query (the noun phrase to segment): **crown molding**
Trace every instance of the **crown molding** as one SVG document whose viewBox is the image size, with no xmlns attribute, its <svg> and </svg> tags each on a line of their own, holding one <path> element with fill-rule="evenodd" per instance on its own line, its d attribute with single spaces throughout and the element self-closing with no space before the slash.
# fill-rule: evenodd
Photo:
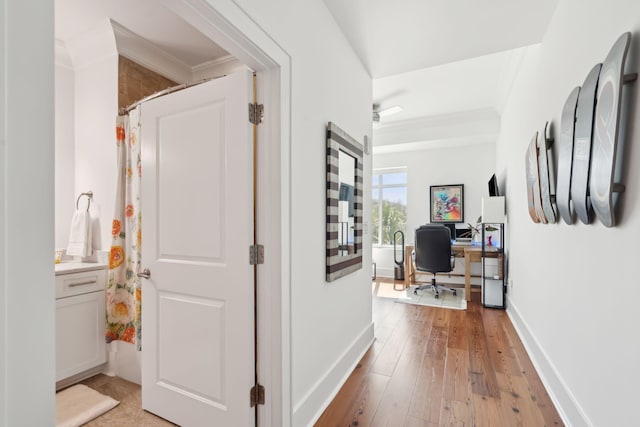
<svg viewBox="0 0 640 427">
<path fill-rule="evenodd" d="M 374 147 L 390 146 L 411 143 L 422 143 L 431 141 L 462 140 L 471 140 L 479 138 L 484 141 L 488 138 L 495 140 L 500 130 L 500 115 L 492 108 L 464 111 L 434 116 L 427 116 L 419 118 L 393 122 L 374 126 L 373 135 Z"/>
<path fill-rule="evenodd" d="M 192 67 L 157 46 L 151 42 L 139 36 L 112 19 L 106 19 L 102 23 L 83 33 L 65 42 L 60 40 L 56 40 L 56 64 L 71 68 L 81 68 L 115 55 L 121 55 L 177 83 L 187 83 L 211 77 L 217 77 L 230 73 L 246 66 L 233 56 L 228 55 Z"/>
<path fill-rule="evenodd" d="M 192 72 L 200 72 L 207 69 L 212 68 L 216 68 L 226 66 L 230 63 L 240 63 L 232 55 L 227 55 L 222 57 L 199 64 L 192 67 Z"/>
<path fill-rule="evenodd" d="M 380 155 L 407 152 L 412 152 L 430 150 L 459 148 L 483 145 L 494 147 L 497 140 L 498 135 L 479 135 L 481 136 L 469 137 L 451 138 L 416 142 L 402 143 L 392 145 L 376 146 L 373 147 L 373 155 Z"/>
<path fill-rule="evenodd" d="M 110 20 L 115 38 L 118 53 L 137 63 L 178 83 L 186 83 L 192 81 L 192 71 L 191 67 L 167 52 L 161 49 L 154 44 L 132 32 L 115 21 Z"/>
<path fill-rule="evenodd" d="M 204 79 L 219 77 L 230 74 L 241 69 L 245 69 L 250 70 L 250 68 L 231 55 L 229 55 L 200 64 L 193 67 L 192 70 L 193 81 L 206 80 Z"/>
</svg>

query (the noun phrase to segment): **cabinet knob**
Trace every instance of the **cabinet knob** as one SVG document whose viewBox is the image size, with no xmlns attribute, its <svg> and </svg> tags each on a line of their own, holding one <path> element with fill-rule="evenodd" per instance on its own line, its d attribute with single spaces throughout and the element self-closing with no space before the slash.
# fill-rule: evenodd
<svg viewBox="0 0 640 427">
<path fill-rule="evenodd" d="M 149 269 L 147 268 L 145 268 L 142 272 L 138 272 L 137 275 L 137 276 L 142 278 L 149 279 L 151 274 Z"/>
</svg>

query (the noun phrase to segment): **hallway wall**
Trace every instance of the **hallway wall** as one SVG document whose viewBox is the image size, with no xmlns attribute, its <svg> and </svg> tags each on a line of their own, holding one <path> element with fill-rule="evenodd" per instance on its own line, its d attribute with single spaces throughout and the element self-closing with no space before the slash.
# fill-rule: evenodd
<svg viewBox="0 0 640 427">
<path fill-rule="evenodd" d="M 52 213 L 54 209 L 54 77 L 53 2 L 45 1 L 0 0 L 0 125 L 0 427 L 53 425 L 55 417 L 55 362 L 53 357 L 55 321 L 54 250 L 54 222 Z"/>
<path fill-rule="evenodd" d="M 509 238 L 509 265 L 508 312 L 517 327 L 540 374 L 568 424 L 576 426 L 619 426 L 637 424 L 635 383 L 640 379 L 640 341 L 632 338 L 638 336 L 637 303 L 640 298 L 637 274 L 633 261 L 640 235 L 640 150 L 637 146 L 640 127 L 639 82 L 631 86 L 630 113 L 627 134 L 629 145 L 625 154 L 626 170 L 623 181 L 626 186 L 618 212 L 619 224 L 614 228 L 606 228 L 597 221 L 590 225 L 561 223 L 548 225 L 534 224 L 528 216 L 524 164 L 525 150 L 535 131 L 541 130 L 546 120 L 552 121 L 557 139 L 562 107 L 571 90 L 582 83 L 592 67 L 603 60 L 616 39 L 624 32 L 631 31 L 633 35 L 627 66 L 628 72 L 638 72 L 640 68 L 640 2 L 625 0 L 600 1 L 563 0 L 559 4 L 542 44 L 528 49 L 502 117 L 502 129 L 496 151 L 501 188 L 506 188 Z"/>
<path fill-rule="evenodd" d="M 291 88 L 291 225 L 291 344 L 291 386 L 293 413 L 292 426 L 308 426 L 320 413 L 373 339 L 370 280 L 371 276 L 371 260 L 370 238 L 365 232 L 363 269 L 330 283 L 325 281 L 325 268 L 326 126 L 329 121 L 334 122 L 362 144 L 365 134 L 370 138 L 372 131 L 371 113 L 372 95 L 371 79 L 321 0 L 265 2 L 257 0 L 238 0 L 238 4 L 291 56 L 292 69 Z M 370 206 L 370 180 L 364 179 L 364 211 Z M 370 176 L 371 155 L 364 155 L 364 177 Z M 365 216 L 365 231 L 371 219 Z"/>
</svg>

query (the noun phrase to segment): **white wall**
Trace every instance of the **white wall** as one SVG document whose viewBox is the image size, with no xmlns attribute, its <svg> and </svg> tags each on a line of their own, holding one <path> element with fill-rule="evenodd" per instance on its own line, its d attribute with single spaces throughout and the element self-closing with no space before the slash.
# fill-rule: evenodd
<svg viewBox="0 0 640 427">
<path fill-rule="evenodd" d="M 54 271 L 53 267 L 54 231 L 53 211 L 54 207 L 54 115 L 53 2 L 47 1 L 24 2 L 20 0 L 0 0 L 0 133 L 0 314 L 0 426 L 51 426 L 55 418 L 54 379 Z"/>
<path fill-rule="evenodd" d="M 508 291 L 507 308 L 565 420 L 569 425 L 617 426 L 637 424 L 637 391 L 635 385 L 640 378 L 640 341 L 638 337 L 637 305 L 640 298 L 640 289 L 634 260 L 640 235 L 640 150 L 632 142 L 626 155 L 627 167 L 625 175 L 626 190 L 618 217 L 621 223 L 615 228 L 606 228 L 597 222 L 591 225 L 537 225 L 530 220 L 527 210 L 524 164 L 525 149 L 535 131 L 542 129 L 545 120 L 552 120 L 557 133 L 562 107 L 570 91 L 582 83 L 591 67 L 604 59 L 615 40 L 625 31 L 634 32 L 627 69 L 632 72 L 640 71 L 640 2 L 617 0 L 607 1 L 567 0 L 560 2 L 542 44 L 528 51 L 502 116 L 502 130 L 497 146 L 498 164 L 503 186 L 507 185 L 508 228 L 510 235 L 510 278 L 513 282 Z M 633 88 L 628 141 L 637 142 L 640 123 L 637 82 Z"/>
<path fill-rule="evenodd" d="M 291 183 L 291 317 L 293 426 L 309 425 L 320 412 L 357 361 L 372 339 L 370 239 L 364 238 L 364 269 L 330 283 L 325 282 L 325 171 L 326 153 L 325 128 L 328 121 L 334 122 L 361 143 L 365 134 L 371 136 L 371 80 L 321 0 L 271 2 L 243 0 L 237 2 L 292 58 L 291 107 L 292 112 Z M 365 212 L 370 204 L 370 181 L 364 180 Z M 364 176 L 369 176 L 371 157 L 365 154 Z"/>
<path fill-rule="evenodd" d="M 92 219 L 98 222 L 99 228 L 94 227 L 93 238 L 94 247 L 108 250 L 111 243 L 111 224 L 113 220 L 116 183 L 115 119 L 118 113 L 118 53 L 116 49 L 115 39 L 110 22 L 106 20 L 100 25 L 96 26 L 88 32 L 66 42 L 72 58 L 75 74 L 75 195 L 91 190 L 94 194 L 91 209 Z"/>
<path fill-rule="evenodd" d="M 454 144 L 449 148 L 436 148 L 387 154 L 373 154 L 373 169 L 397 167 L 407 167 L 407 231 L 405 235 L 405 243 L 414 244 L 414 230 L 420 226 L 430 222 L 429 201 L 431 185 L 464 184 L 464 223 L 458 224 L 458 228 L 465 228 L 467 223 L 474 224 L 481 213 L 481 198 L 488 196 L 488 182 L 495 169 L 495 144 L 473 144 L 469 145 Z M 373 248 L 373 257 L 376 262 L 378 276 L 393 277 L 393 248 Z"/>
<path fill-rule="evenodd" d="M 75 206 L 76 199 L 75 192 L 75 155 L 74 138 L 75 134 L 74 115 L 74 75 L 72 65 L 64 47 L 56 45 L 55 72 L 55 212 L 55 248 L 66 248 L 68 243 L 69 229 Z"/>
</svg>

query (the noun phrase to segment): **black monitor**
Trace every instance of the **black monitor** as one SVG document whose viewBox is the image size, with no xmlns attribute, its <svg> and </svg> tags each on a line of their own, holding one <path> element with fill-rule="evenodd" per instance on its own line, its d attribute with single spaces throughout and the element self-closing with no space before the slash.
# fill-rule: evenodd
<svg viewBox="0 0 640 427">
<path fill-rule="evenodd" d="M 471 232 L 469 228 L 457 228 L 456 230 L 456 234 L 455 238 L 457 239 L 462 238 L 471 238 L 472 236 Z"/>
<path fill-rule="evenodd" d="M 455 239 L 456 237 L 456 224 L 454 223 L 443 223 L 448 229 L 449 227 L 451 239 Z"/>
<path fill-rule="evenodd" d="M 499 192 L 497 179 L 495 174 L 493 174 L 488 183 L 489 196 L 492 197 L 501 195 L 499 193 Z"/>
</svg>

